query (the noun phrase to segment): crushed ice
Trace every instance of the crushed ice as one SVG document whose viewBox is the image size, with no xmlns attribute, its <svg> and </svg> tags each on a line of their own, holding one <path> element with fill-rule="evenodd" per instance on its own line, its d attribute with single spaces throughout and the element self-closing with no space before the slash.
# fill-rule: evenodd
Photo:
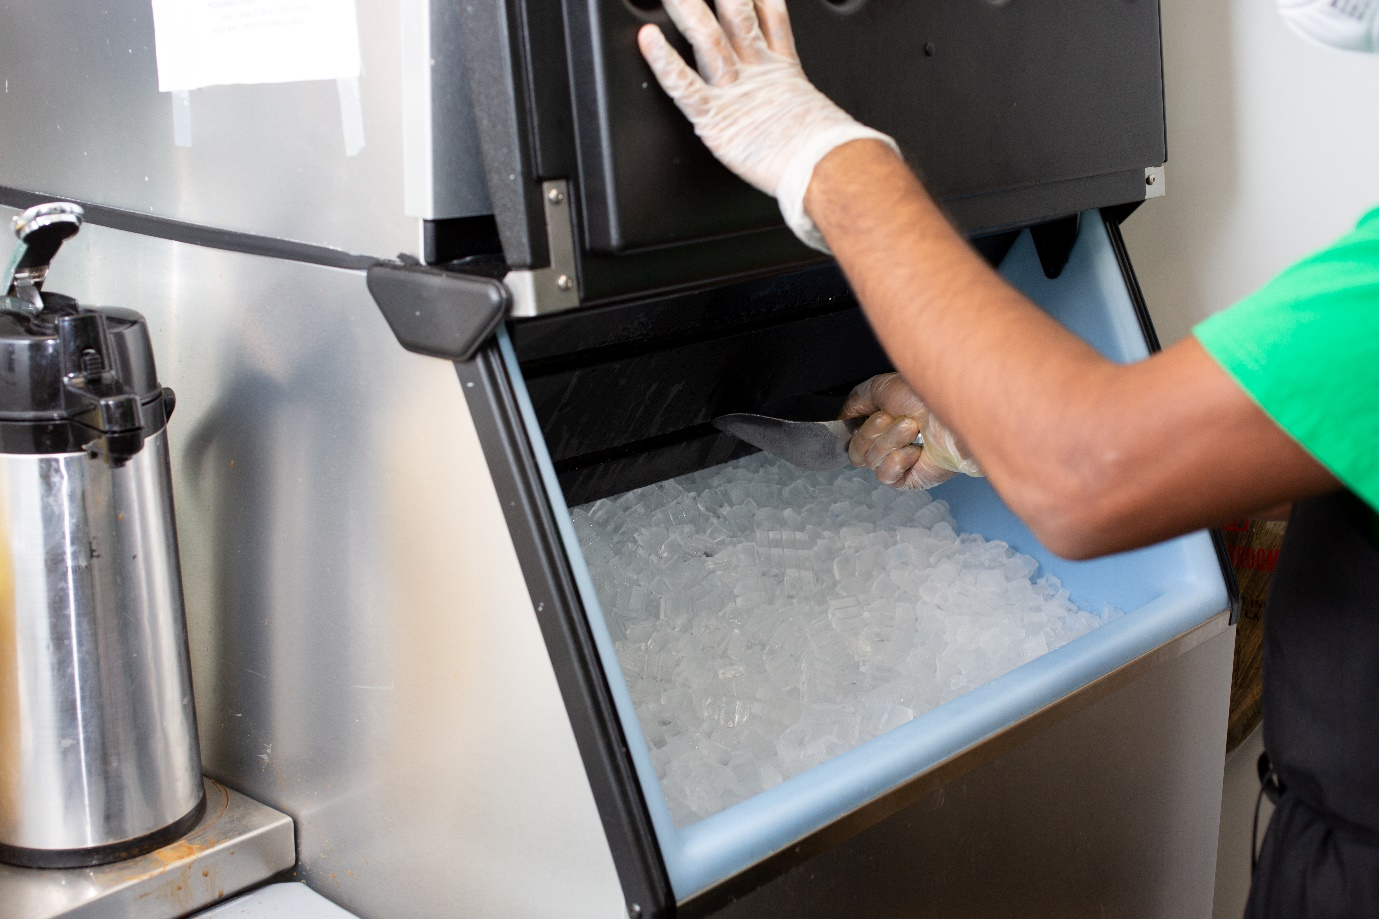
<svg viewBox="0 0 1379 919">
<path fill-rule="evenodd" d="M 682 826 L 765 790 L 1052 650 L 1121 615 L 1120 610 L 1080 611 L 1053 575 L 1035 579 L 1037 561 L 976 534 L 959 534 L 947 504 L 921 492 L 899 492 L 880 485 L 864 470 L 808 474 L 763 453 L 575 508 L 573 519 L 673 816 Z"/>
</svg>

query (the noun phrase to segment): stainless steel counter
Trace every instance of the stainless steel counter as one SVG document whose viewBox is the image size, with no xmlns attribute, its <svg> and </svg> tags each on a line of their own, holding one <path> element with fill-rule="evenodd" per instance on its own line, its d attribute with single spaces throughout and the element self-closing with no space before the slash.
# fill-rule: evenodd
<svg viewBox="0 0 1379 919">
<path fill-rule="evenodd" d="M 193 831 L 179 841 L 141 857 L 107 865 L 77 869 L 29 869 L 0 864 L 0 900 L 6 919 L 173 919 L 209 906 L 263 881 L 295 864 L 294 826 L 291 818 L 211 780 L 205 780 L 207 807 L 205 816 Z"/>
<path fill-rule="evenodd" d="M 353 913 L 348 912 L 299 882 L 283 882 L 262 887 L 233 900 L 196 914 L 195 919 L 357 919 Z"/>
</svg>

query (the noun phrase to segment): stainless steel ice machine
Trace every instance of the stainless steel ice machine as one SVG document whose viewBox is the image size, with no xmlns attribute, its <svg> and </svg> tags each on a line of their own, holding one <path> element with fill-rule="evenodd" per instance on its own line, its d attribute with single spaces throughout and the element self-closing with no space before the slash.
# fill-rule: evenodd
<svg viewBox="0 0 1379 919">
<path fill-rule="evenodd" d="M 392 916 L 997 915 L 1205 916 L 1209 912 L 1230 657 L 1228 588 L 1208 534 L 1080 567 L 1048 557 L 981 483 L 955 483 L 942 492 L 962 524 L 1023 548 L 1087 600 L 1114 602 L 1128 614 L 1062 649 L 717 815 L 681 826 L 668 819 L 567 507 L 740 458 L 744 450 L 706 425 L 714 414 L 801 393 L 835 394 L 887 365 L 839 273 L 788 236 L 768 202 L 715 167 L 649 80 L 632 47 L 636 27 L 663 14 L 640 0 L 355 2 L 362 66 L 357 80 L 225 85 L 160 95 L 149 5 L 123 0 L 88 15 L 0 1 L 0 206 L 4 214 L 52 197 L 81 201 L 89 224 L 49 283 L 87 302 L 138 302 L 147 316 L 166 382 L 179 392 L 172 459 L 202 753 L 208 775 L 295 818 L 299 879 L 360 917 Z M 1043 0 L 932 4 L 791 0 L 808 72 L 860 116 L 895 134 L 977 248 L 1062 320 L 1120 360 L 1144 355 L 1154 339 L 1117 226 L 1134 205 L 1166 188 L 1157 4 Z M 910 91 L 871 95 L 880 80 Z"/>
<path fill-rule="evenodd" d="M 501 494 L 507 495 L 513 539 L 528 541 L 526 572 L 541 614 L 572 611 L 561 630 L 547 628 L 552 656 L 586 662 L 564 676 L 607 708 L 589 705 L 584 714 L 627 746 L 604 765 L 612 785 L 647 810 L 623 832 L 645 832 L 639 844 L 656 853 L 680 913 L 700 916 L 788 898 L 793 915 L 827 915 L 845 903 L 915 915 L 989 915 L 1003 904 L 1029 900 L 1034 911 L 1110 909 L 1128 915 L 1153 915 L 1149 891 L 1119 859 L 1114 839 L 1170 842 L 1171 831 L 1145 802 L 1178 793 L 1160 782 L 1185 767 L 1151 739 L 1153 718 L 1091 728 L 1068 747 L 1031 751 L 1069 727 L 1084 704 L 1104 698 L 1097 711 L 1128 703 L 1166 661 L 1222 635 L 1228 628 L 1232 595 L 1214 536 L 1201 533 L 1146 550 L 1087 563 L 1068 563 L 1044 551 L 983 482 L 963 479 L 935 490 L 963 526 L 1030 552 L 1086 603 L 1113 603 L 1128 615 L 824 764 L 718 813 L 688 824 L 673 820 L 603 612 L 610 599 L 595 588 L 566 507 L 733 458 L 743 447 L 706 424 L 713 415 L 756 398 L 766 403 L 791 389 L 828 390 L 886 367 L 856 308 L 821 275 L 771 282 L 778 318 L 737 329 L 651 331 L 650 320 L 627 324 L 627 337 L 586 355 L 557 350 L 579 343 L 571 327 L 549 336 L 537 324 L 512 328 L 495 353 L 461 369 L 461 378 L 493 394 L 470 402 L 480 429 L 515 453 L 530 444 L 525 462 L 492 469 Z M 1048 277 L 1032 235 L 1022 232 L 1001 258 L 1003 273 L 1061 321 L 1118 361 L 1143 358 L 1155 344 L 1112 216 L 1082 214 L 1077 240 L 1056 280 Z M 934 797 L 950 784 L 982 783 L 980 764 L 1010 768 L 1030 756 L 1018 785 L 967 803 L 982 826 L 1003 818 L 1003 837 L 975 844 L 957 830 L 962 859 L 1022 875 L 1040 865 L 1048 878 L 1024 878 L 1020 897 L 954 884 L 951 866 L 930 877 L 921 862 L 854 890 L 848 879 L 886 851 L 928 851 Z M 1167 897 L 1188 913 L 1211 888 L 1208 860 L 1177 866 Z M 1081 789 L 1124 782 L 1116 822 Z M 1062 811 L 1053 825 L 1037 824 L 1024 795 Z M 703 305 L 683 296 L 665 314 L 684 324 Z M 1125 771 L 1124 754 L 1159 771 L 1156 779 Z M 1214 739 L 1203 750 L 1203 776 L 1221 747 Z M 907 906 L 942 891 L 942 906 Z M 1213 785 L 1194 788 L 1209 813 Z M 1047 853 L 1062 848 L 1069 860 L 1049 863 Z M 706 395 L 681 401 L 680 391 Z"/>
</svg>

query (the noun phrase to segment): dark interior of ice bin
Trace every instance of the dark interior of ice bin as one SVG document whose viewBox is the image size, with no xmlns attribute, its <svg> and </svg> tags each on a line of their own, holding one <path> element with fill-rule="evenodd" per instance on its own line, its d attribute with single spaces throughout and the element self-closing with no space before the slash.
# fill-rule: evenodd
<svg viewBox="0 0 1379 919">
<path fill-rule="evenodd" d="M 778 277 L 654 300 L 578 310 L 516 324 L 510 333 L 530 396 L 568 505 L 574 506 L 738 458 L 755 450 L 712 427 L 712 418 L 735 411 L 769 411 L 811 395 L 838 406 L 854 384 L 892 368 L 837 266 L 826 265 Z M 1007 233 L 973 241 L 991 264 L 999 264 L 1019 234 Z M 1060 222 L 1038 232 L 1054 241 Z"/>
</svg>

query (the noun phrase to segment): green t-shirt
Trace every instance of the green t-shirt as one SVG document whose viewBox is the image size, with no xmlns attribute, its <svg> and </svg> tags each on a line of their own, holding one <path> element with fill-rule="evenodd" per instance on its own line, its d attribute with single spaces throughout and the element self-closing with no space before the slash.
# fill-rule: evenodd
<svg viewBox="0 0 1379 919">
<path fill-rule="evenodd" d="M 1274 421 L 1371 508 L 1379 508 L 1379 208 L 1363 216 L 1356 229 L 1331 246 L 1290 267 L 1254 295 L 1197 325 L 1193 335 Z"/>
</svg>

